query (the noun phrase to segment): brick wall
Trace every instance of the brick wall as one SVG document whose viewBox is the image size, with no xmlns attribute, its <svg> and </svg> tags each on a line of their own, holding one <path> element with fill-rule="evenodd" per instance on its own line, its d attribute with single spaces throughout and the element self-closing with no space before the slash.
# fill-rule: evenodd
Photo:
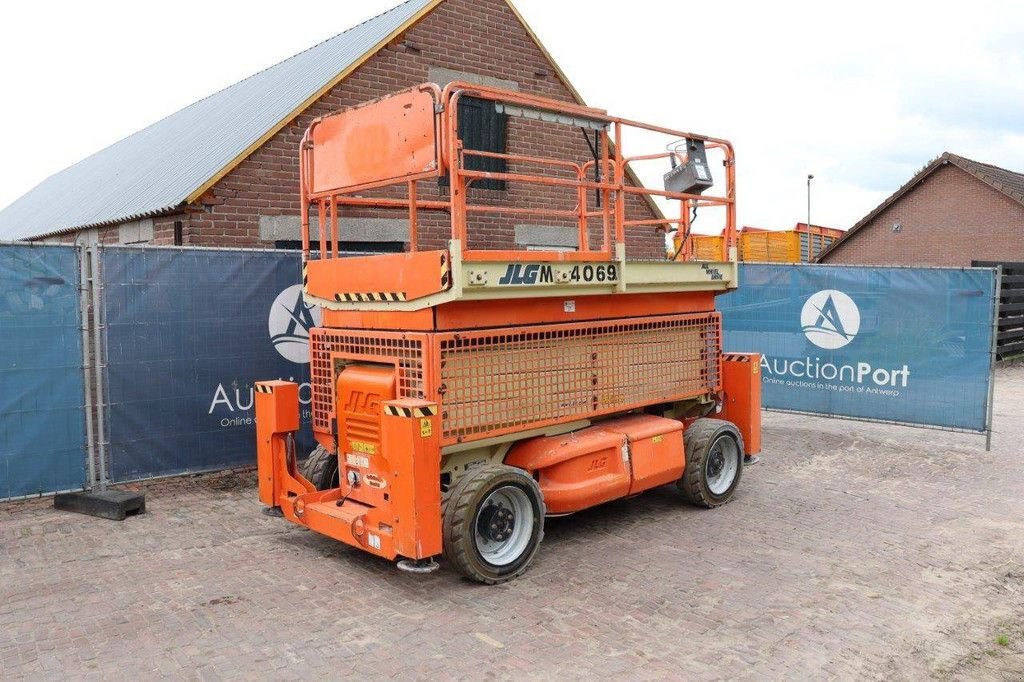
<svg viewBox="0 0 1024 682">
<path fill-rule="evenodd" d="M 504 2 L 497 0 L 448 0 L 406 33 L 405 40 L 419 50 L 409 50 L 395 44 L 384 49 L 289 124 L 214 186 L 204 211 L 170 218 L 184 220 L 184 241 L 188 244 L 208 246 L 273 246 L 260 240 L 260 216 L 299 215 L 297 152 L 302 133 L 313 118 L 424 82 L 431 66 L 486 75 L 517 82 L 521 91 L 573 102 L 571 92 L 556 76 L 553 68 Z M 540 127 L 520 119 L 509 119 L 508 148 L 510 152 L 586 161 L 591 155 L 579 129 L 548 125 Z M 529 207 L 574 208 L 575 196 L 565 191 L 512 184 L 507 191 L 471 190 L 470 201 Z M 514 248 L 514 224 L 564 224 L 523 216 L 475 217 L 470 226 L 471 246 L 486 248 Z M 627 245 L 631 258 L 663 258 L 663 237 L 650 226 L 628 230 Z M 421 248 L 440 248 L 448 238 L 450 228 L 446 214 L 421 213 Z M 630 218 L 654 217 L 640 198 L 629 198 L 628 211 Z M 345 216 L 404 218 L 404 211 L 346 211 Z M 441 191 L 436 181 L 424 181 L 419 184 L 420 198 L 429 199 Z"/>
<path fill-rule="evenodd" d="M 826 258 L 826 263 L 845 264 L 926 266 L 970 266 L 973 260 L 1004 261 L 1024 261 L 1024 207 L 951 163 L 941 166 L 862 228 Z M 897 233 L 892 226 L 898 223 L 900 227 Z"/>
</svg>

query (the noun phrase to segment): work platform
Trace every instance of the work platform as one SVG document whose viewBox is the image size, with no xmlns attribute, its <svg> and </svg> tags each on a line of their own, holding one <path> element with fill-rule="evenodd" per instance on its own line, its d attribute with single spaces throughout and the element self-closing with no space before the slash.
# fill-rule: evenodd
<svg viewBox="0 0 1024 682">
<path fill-rule="evenodd" d="M 527 254 L 531 260 L 462 260 L 460 242 L 452 241 L 447 251 L 429 251 L 308 261 L 304 273 L 305 293 L 310 302 L 328 310 L 375 311 L 415 311 L 459 301 L 482 301 L 549 297 L 567 297 L 622 294 L 705 292 L 722 292 L 737 287 L 737 262 L 655 261 L 630 261 L 623 258 L 609 261 L 605 259 L 580 260 L 576 251 L 573 259 L 556 260 L 546 253 Z"/>
</svg>

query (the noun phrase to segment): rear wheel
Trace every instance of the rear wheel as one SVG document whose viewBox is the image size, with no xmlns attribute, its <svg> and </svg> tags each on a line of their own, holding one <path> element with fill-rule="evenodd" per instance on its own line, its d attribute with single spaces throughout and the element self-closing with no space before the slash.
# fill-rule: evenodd
<svg viewBox="0 0 1024 682">
<path fill-rule="evenodd" d="M 337 454 L 330 451 L 319 444 L 306 460 L 302 467 L 302 475 L 320 491 L 335 489 L 340 486 L 339 477 L 339 466 Z"/>
<path fill-rule="evenodd" d="M 727 503 L 733 496 L 741 478 L 744 464 L 744 448 L 741 435 L 732 423 L 722 420 L 705 418 L 696 420 L 685 432 L 686 466 L 683 477 L 676 483 L 686 500 L 695 505 L 711 508 Z"/>
<path fill-rule="evenodd" d="M 541 492 L 536 482 L 525 471 L 505 465 L 488 465 L 471 470 L 462 476 L 445 497 L 443 515 L 444 555 L 462 575 L 477 582 L 496 584 L 510 580 L 522 574 L 533 560 L 543 537 L 544 506 Z"/>
</svg>

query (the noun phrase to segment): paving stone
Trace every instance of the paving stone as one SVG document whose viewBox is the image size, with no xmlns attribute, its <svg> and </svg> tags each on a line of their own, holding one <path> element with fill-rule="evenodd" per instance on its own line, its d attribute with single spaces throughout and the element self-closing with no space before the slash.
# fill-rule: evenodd
<svg viewBox="0 0 1024 682">
<path fill-rule="evenodd" d="M 320 677 L 501 679 L 544 678 L 714 679 L 899 678 L 1021 679 L 1024 675 L 1024 445 L 1024 368 L 1009 367 L 998 372 L 995 449 L 987 454 L 978 436 L 770 413 L 765 414 L 763 463 L 746 471 L 735 501 L 712 512 L 684 506 L 670 487 L 547 523 L 545 543 L 532 570 L 513 583 L 489 589 L 465 582 L 447 570 L 422 577 L 399 572 L 390 564 L 259 512 L 252 471 L 146 484 L 148 514 L 117 523 L 53 510 L 46 501 L 0 505 L 0 678 L 301 679 Z M 1004 630 L 1014 639 L 995 650 L 995 637 Z"/>
</svg>

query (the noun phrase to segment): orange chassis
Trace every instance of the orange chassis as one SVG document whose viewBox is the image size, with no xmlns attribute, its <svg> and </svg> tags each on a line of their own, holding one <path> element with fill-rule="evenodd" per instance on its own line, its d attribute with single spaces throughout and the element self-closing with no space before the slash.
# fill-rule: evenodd
<svg viewBox="0 0 1024 682">
<path fill-rule="evenodd" d="M 717 494 L 692 473 L 693 464 L 739 455 L 739 462 L 726 461 L 737 484 L 744 459 L 760 451 L 760 375 L 757 355 L 723 355 L 715 295 L 736 287 L 734 164 L 729 142 L 612 117 L 601 110 L 464 83 L 424 85 L 312 122 L 301 147 L 301 202 L 318 216 L 319 247 L 312 258 L 309 211 L 303 211 L 303 282 L 307 302 L 323 307 L 323 326 L 311 332 L 312 422 L 320 448 L 313 456 L 335 474 L 332 482 L 307 480 L 296 461 L 294 434 L 299 428 L 298 386 L 282 381 L 259 382 L 256 395 L 260 500 L 293 522 L 387 559 L 404 558 L 410 568 L 426 568 L 440 554 L 453 555 L 460 572 L 484 582 L 500 582 L 524 571 L 542 535 L 543 515 L 569 513 L 679 480 L 684 493 L 709 507 L 728 500 L 733 489 Z M 508 117 L 592 130 L 596 143 L 594 159 L 580 162 L 467 150 L 458 133 L 458 104 L 465 96 L 491 103 Z M 629 127 L 702 144 L 722 154 L 727 188 L 722 197 L 646 189 L 634 181 L 633 166 L 652 161 L 687 162 L 680 148 L 629 157 L 623 153 L 623 130 Z M 723 259 L 712 263 L 627 261 L 626 228 L 676 228 L 686 241 L 694 207 L 724 209 Z M 579 228 L 575 252 L 466 249 L 473 216 L 503 213 L 572 222 Z M 407 210 L 410 232 L 408 253 L 341 259 L 341 208 L 348 206 Z M 470 184 L 485 178 L 556 188 L 577 199 L 572 211 L 471 203 Z M 627 220 L 626 204 L 629 194 L 680 202 L 678 219 Z M 418 250 L 421 213 L 449 213 L 453 232 L 445 250 Z M 417 182 L 444 176 L 449 180 L 448 196 L 421 200 Z M 473 156 L 500 157 L 509 167 L 500 172 L 468 169 L 466 159 Z M 533 175 L 520 170 L 529 167 L 553 171 Z M 380 190 L 404 188 L 404 198 Z"/>
</svg>

